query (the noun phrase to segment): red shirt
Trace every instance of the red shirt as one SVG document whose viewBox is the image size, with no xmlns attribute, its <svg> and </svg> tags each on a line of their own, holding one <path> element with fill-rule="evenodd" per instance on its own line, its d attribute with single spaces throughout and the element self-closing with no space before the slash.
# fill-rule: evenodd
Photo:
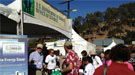
<svg viewBox="0 0 135 75">
<path fill-rule="evenodd" d="M 112 62 L 112 64 L 108 67 L 107 68 L 106 75 L 135 75 L 135 72 L 129 69 L 127 65 L 127 64 L 116 63 Z M 104 65 L 101 66 L 95 70 L 94 75 L 103 75 L 104 67 Z"/>
<path fill-rule="evenodd" d="M 79 58 L 77 54 L 78 53 L 73 52 L 75 51 L 70 50 L 67 54 L 67 56 L 65 60 L 66 61 L 66 65 L 72 64 L 73 66 L 73 67 L 72 71 L 65 75 L 78 75 L 79 71 Z"/>
</svg>

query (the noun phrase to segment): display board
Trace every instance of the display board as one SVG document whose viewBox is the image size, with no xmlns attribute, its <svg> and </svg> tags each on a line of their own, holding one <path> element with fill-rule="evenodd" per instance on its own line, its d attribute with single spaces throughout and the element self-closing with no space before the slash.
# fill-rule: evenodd
<svg viewBox="0 0 135 75">
<path fill-rule="evenodd" d="M 0 33 L 0 75 L 28 75 L 28 66 L 27 51 L 27 36 L 11 35 L 1 35 Z"/>
<path fill-rule="evenodd" d="M 51 25 L 62 29 L 67 30 L 68 26 L 68 19 L 66 15 L 65 15 L 61 12 L 48 3 L 42 0 L 22 0 L 22 7 L 23 11 L 29 14 L 35 18 L 36 18 L 42 21 Z"/>
</svg>

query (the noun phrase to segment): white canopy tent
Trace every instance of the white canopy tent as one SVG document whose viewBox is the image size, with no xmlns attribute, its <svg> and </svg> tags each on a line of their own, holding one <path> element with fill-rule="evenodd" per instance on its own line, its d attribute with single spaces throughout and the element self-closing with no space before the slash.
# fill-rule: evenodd
<svg viewBox="0 0 135 75">
<path fill-rule="evenodd" d="M 96 45 L 89 42 L 88 42 L 81 37 L 72 29 L 72 39 L 71 39 L 73 46 L 73 50 L 77 53 L 80 58 L 82 57 L 81 54 L 82 51 L 85 50 L 86 50 L 88 54 L 90 50 L 95 50 L 96 49 Z M 63 55 L 65 55 L 65 51 L 63 45 L 64 47 L 65 40 L 57 40 L 59 41 L 51 42 L 46 42 L 46 45 L 48 49 L 52 49 L 51 48 L 55 50 L 60 50 L 60 53 Z M 56 46 L 55 47 L 55 45 L 56 45 Z"/>
<path fill-rule="evenodd" d="M 89 42 L 84 39 L 79 35 L 72 29 L 72 41 L 74 45 L 74 49 L 76 53 L 77 52 L 80 58 L 81 56 L 81 52 L 84 50 L 86 50 L 88 54 L 90 50 L 95 50 L 96 49 L 96 45 Z"/>
<path fill-rule="evenodd" d="M 79 57 L 81 57 L 81 54 L 82 50 L 86 50 L 89 53 L 90 50 L 95 50 L 96 45 L 93 44 L 88 42 L 79 36 L 73 29 L 71 31 L 72 24 L 71 20 L 67 20 L 69 21 L 67 25 L 68 25 L 67 28 L 67 30 L 64 30 L 54 26 L 48 23 L 46 23 L 40 20 L 30 16 L 29 15 L 24 13 L 24 31 L 25 35 L 34 34 L 40 34 L 40 32 L 43 36 L 43 32 L 45 35 L 47 31 L 48 34 L 51 34 L 48 32 L 54 33 L 59 32 L 71 39 L 72 42 L 74 47 L 73 48 L 75 51 L 76 52 L 78 53 Z M 1 4 L 0 7 L 0 14 L 1 14 L 17 22 L 17 23 L 20 22 L 20 16 L 18 14 L 21 10 L 21 0 L 16 0 L 7 6 L 5 6 Z M 52 48 L 55 49 L 59 49 L 63 55 L 65 55 L 65 51 L 63 47 L 64 43 L 65 40 L 61 40 L 55 42 L 58 44 L 58 46 L 54 47 L 54 43 L 56 43 L 54 42 L 49 45 L 48 44 L 49 48 L 52 44 Z M 12 26 L 13 28 L 12 24 L 8 27 Z M 71 34 L 72 31 L 72 35 Z M 61 41 L 61 45 L 60 43 Z M 54 30 L 51 30 L 52 29 Z M 71 38 L 72 37 L 72 40 Z"/>
<path fill-rule="evenodd" d="M 23 13 L 23 25 L 21 25 L 23 26 L 19 25 L 21 23 L 18 23 L 22 21 L 20 21 L 21 19 L 21 15 L 19 15 L 18 13 L 22 14 L 21 13 L 22 4 L 22 0 L 14 0 L 13 2 L 6 6 L 2 4 L 0 4 L 0 15 L 3 15 L 10 19 L 15 21 L 17 23 L 14 27 L 12 23 L 9 24 L 11 25 L 7 27 L 11 28 L 9 27 L 12 26 L 12 28 L 16 29 L 17 34 L 19 34 L 20 31 L 22 31 L 24 35 L 36 36 L 37 34 L 37 36 L 44 35 L 52 35 L 52 36 L 54 35 L 71 38 L 71 26 L 72 28 L 71 23 L 72 25 L 71 19 L 68 19 L 68 21 L 66 25 L 67 25 L 67 30 L 62 29 L 51 24 L 47 23 L 32 16 L 24 12 Z M 8 28 L 6 28 L 7 30 L 6 32 L 10 33 L 9 29 Z M 7 26 L 2 23 L 1 24 L 4 26 Z M 18 26 L 22 26 L 19 28 Z M 2 20 L 1 22 L 3 22 Z M 1 31 L 3 31 L 2 29 Z"/>
<path fill-rule="evenodd" d="M 57 40 L 59 41 L 51 42 L 46 42 L 46 46 L 48 50 L 49 49 L 60 50 L 60 54 L 65 55 L 65 52 L 64 47 L 63 47 L 66 40 Z"/>
<path fill-rule="evenodd" d="M 20 16 L 18 15 L 18 11 L 11 8 L 2 4 L 0 4 L 0 14 L 1 14 L 9 18 L 10 19 L 15 20 L 13 21 L 19 22 L 20 20 Z"/>
<path fill-rule="evenodd" d="M 113 41 L 115 40 L 112 40 L 112 43 L 108 46 L 104 48 L 104 52 L 109 49 L 110 49 L 116 45 L 117 44 Z"/>
<path fill-rule="evenodd" d="M 22 7 L 21 4 L 22 0 L 15 0 L 15 1 L 9 4 L 8 7 L 9 7 L 17 11 L 18 12 L 20 12 Z"/>
<path fill-rule="evenodd" d="M 13 9 L 9 6 L 5 6 L 7 5 L 0 4 L 0 24 L 1 22 L 0 26 L 1 28 L 0 29 L 0 33 L 9 34 L 19 34 L 19 24 L 21 19 L 19 18 L 21 18 L 18 11 L 15 9 Z"/>
</svg>

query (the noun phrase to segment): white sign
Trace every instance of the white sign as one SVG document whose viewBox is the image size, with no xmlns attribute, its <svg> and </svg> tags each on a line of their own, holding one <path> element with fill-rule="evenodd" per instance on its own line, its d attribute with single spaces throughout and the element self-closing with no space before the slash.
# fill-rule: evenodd
<svg viewBox="0 0 135 75">
<path fill-rule="evenodd" d="M 66 15 L 63 14 L 55 8 L 50 5 L 42 0 L 34 0 L 35 4 L 35 5 L 34 9 L 35 7 L 34 11 L 35 9 L 34 13 L 34 17 L 35 17 L 47 23 L 62 29 L 66 30 L 67 29 L 68 19 L 66 16 Z"/>
<path fill-rule="evenodd" d="M 9 54 L 7 55 L 12 54 L 25 54 L 25 46 L 24 42 L 4 42 L 2 43 L 3 47 L 3 55 Z"/>
</svg>

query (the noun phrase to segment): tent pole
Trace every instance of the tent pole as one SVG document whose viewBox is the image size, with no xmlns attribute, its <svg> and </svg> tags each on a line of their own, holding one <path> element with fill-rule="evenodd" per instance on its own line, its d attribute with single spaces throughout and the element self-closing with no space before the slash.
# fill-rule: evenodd
<svg viewBox="0 0 135 75">
<path fill-rule="evenodd" d="M 22 0 L 20 0 L 21 2 L 20 6 L 21 4 L 21 23 L 20 27 L 21 31 L 21 35 L 23 35 L 23 27 L 24 17 L 22 7 Z"/>
<path fill-rule="evenodd" d="M 2 33 L 2 30 L 1 30 L 2 28 L 1 28 L 1 22 L 2 22 L 1 18 L 0 18 L 0 34 Z M 0 16 L 1 17 L 1 16 Z"/>
<path fill-rule="evenodd" d="M 17 35 L 21 34 L 20 33 L 19 23 L 18 22 L 16 27 L 17 31 Z"/>
</svg>

